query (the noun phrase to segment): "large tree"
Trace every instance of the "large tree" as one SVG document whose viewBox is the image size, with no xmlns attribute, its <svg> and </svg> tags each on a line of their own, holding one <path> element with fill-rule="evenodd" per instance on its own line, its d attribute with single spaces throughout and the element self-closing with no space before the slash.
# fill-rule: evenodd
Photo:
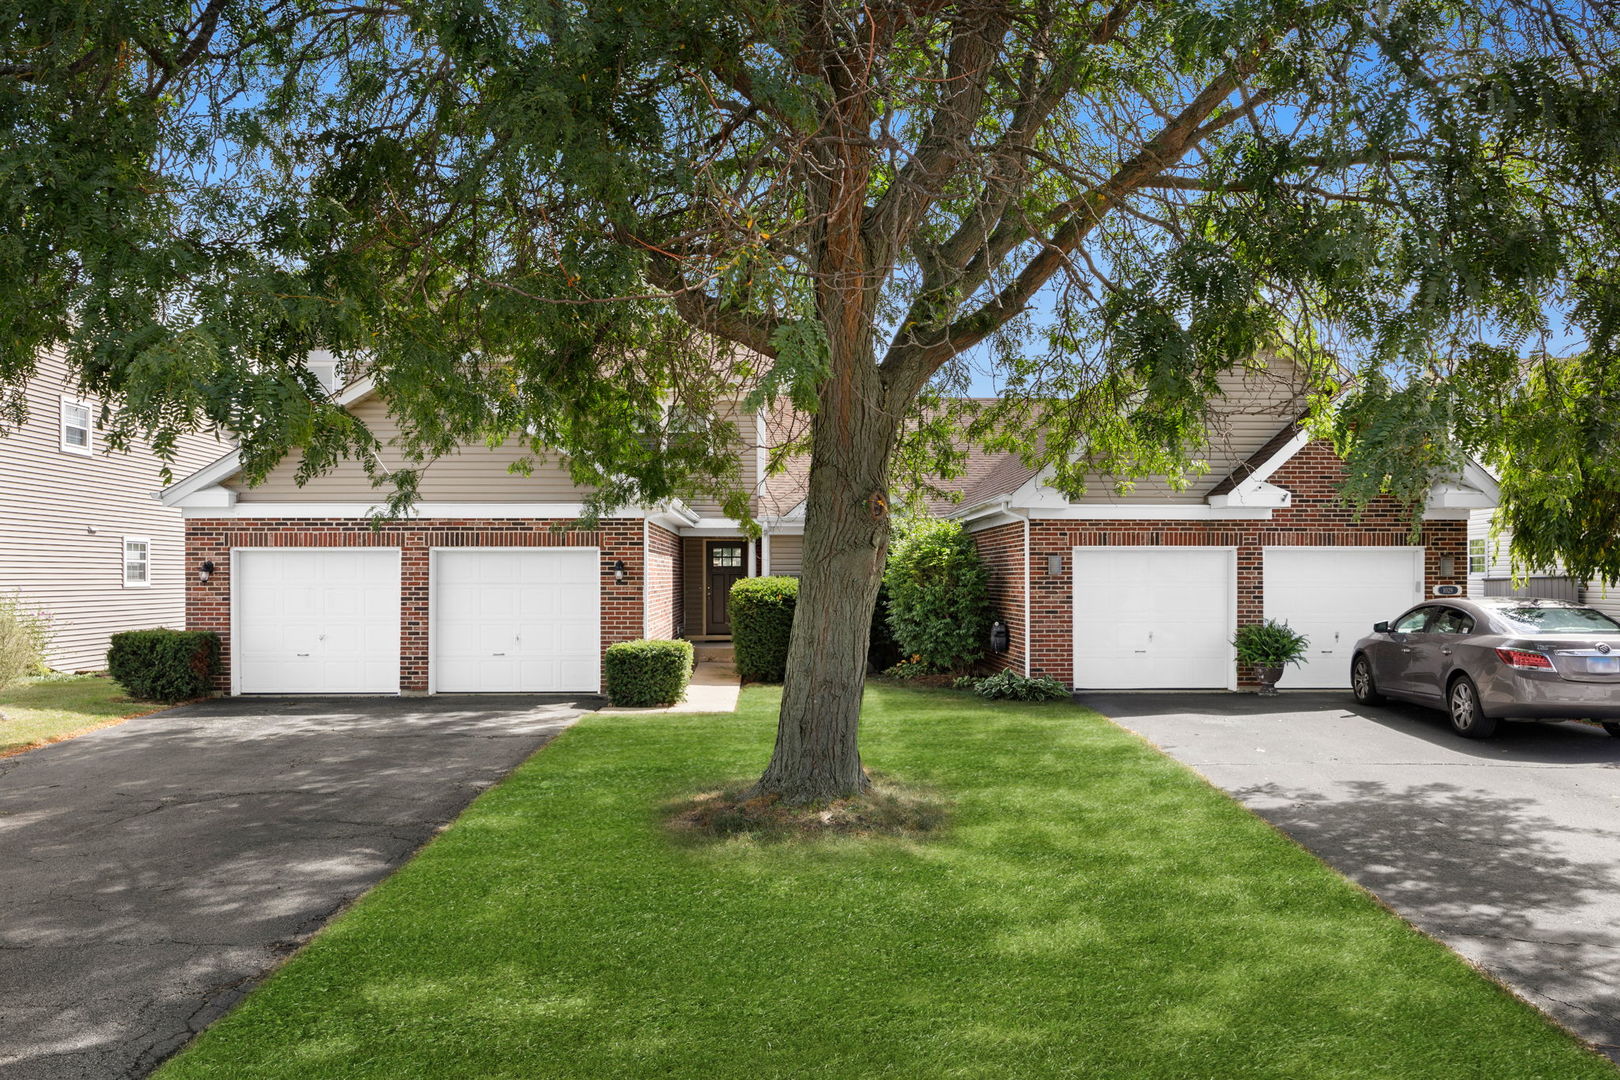
<svg viewBox="0 0 1620 1080">
<path fill-rule="evenodd" d="M 297 448 L 307 476 L 347 454 L 367 462 L 399 509 L 425 463 L 468 440 L 531 439 L 537 454 L 562 451 L 599 510 L 709 491 L 746 516 L 721 403 L 787 400 L 810 418 L 804 577 L 775 750 L 760 790 L 808 800 L 864 787 L 856 735 L 870 616 L 888 540 L 891 480 L 951 467 L 950 427 L 1047 465 L 1071 492 L 1090 474 L 1186 473 L 1201 441 L 1221 370 L 1279 355 L 1345 404 L 1332 421 L 1352 467 L 1348 497 L 1417 493 L 1471 449 L 1502 468 L 1524 550 L 1557 553 L 1582 570 L 1620 573 L 1620 482 L 1599 437 L 1620 423 L 1620 377 L 1614 374 L 1618 106 L 1613 26 L 1601 5 L 1567 1 L 1125 0 L 294 0 L 59 4 L 10 0 L 0 34 L 0 382 L 16 387 L 43 346 L 63 346 L 123 437 L 216 423 L 240 439 L 250 476 Z M 410 466 L 388 470 L 369 431 L 322 399 L 298 361 L 311 347 L 331 348 L 372 372 L 403 425 Z M 918 405 L 964 384 L 973 365 L 999 368 L 1002 399 L 970 416 Z M 1584 358 L 1527 374 L 1522 359 L 1571 320 Z M 1561 402 L 1564 437 L 1541 439 L 1534 418 Z M 1594 507 L 1581 529 L 1556 524 L 1569 506 Z M 1337 375 L 1349 367 L 1362 376 L 1344 399 Z"/>
</svg>

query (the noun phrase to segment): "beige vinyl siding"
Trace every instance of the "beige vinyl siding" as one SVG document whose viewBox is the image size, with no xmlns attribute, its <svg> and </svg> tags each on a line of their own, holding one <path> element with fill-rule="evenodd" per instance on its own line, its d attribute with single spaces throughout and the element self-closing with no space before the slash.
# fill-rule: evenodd
<svg viewBox="0 0 1620 1080">
<path fill-rule="evenodd" d="M 1478 597 L 1487 595 L 1486 581 L 1492 579 L 1510 579 L 1513 575 L 1509 550 L 1512 534 L 1507 528 L 1493 535 L 1491 523 L 1494 511 L 1476 510 L 1470 514 L 1468 532 L 1470 550 L 1479 541 L 1484 541 L 1486 565 L 1483 573 L 1473 573 L 1471 565 L 1468 577 L 1469 596 Z M 1580 601 L 1620 621 L 1620 584 L 1610 585 L 1595 579 L 1581 583 Z M 1565 577 L 1562 567 L 1557 566 L 1527 577 Z"/>
<path fill-rule="evenodd" d="M 798 576 L 802 573 L 803 539 L 802 535 L 773 535 L 770 539 L 770 571 L 772 575 L 783 576 Z"/>
<path fill-rule="evenodd" d="M 757 419 L 753 414 L 745 412 L 737 401 L 724 405 L 720 411 L 720 418 L 735 425 L 738 437 L 739 477 L 744 490 L 755 494 L 750 504 L 757 508 L 759 504 L 756 489 L 759 479 L 759 432 Z M 703 517 L 723 517 L 720 501 L 711 499 L 695 499 L 688 502 L 689 507 Z"/>
<path fill-rule="evenodd" d="M 1092 504 L 1125 503 L 1202 504 L 1209 489 L 1224 479 L 1304 411 L 1305 403 L 1302 388 L 1291 366 L 1278 362 L 1276 366 L 1261 373 L 1234 369 L 1222 375 L 1219 381 L 1226 399 L 1217 403 L 1218 413 L 1201 459 L 1209 466 L 1202 474 L 1188 473 L 1189 486 L 1178 491 L 1163 476 L 1138 479 L 1126 494 L 1117 493 L 1117 480 L 1100 474 L 1088 478 L 1086 490 L 1078 502 Z"/>
<path fill-rule="evenodd" d="M 495 449 L 473 445 L 426 465 L 419 490 L 421 500 L 431 502 L 526 502 L 571 503 L 580 501 L 586 490 L 575 486 L 564 462 L 554 456 L 540 459 L 515 440 Z M 289 456 L 258 485 L 250 487 L 237 478 L 226 485 L 236 491 L 240 503 L 326 502 L 379 504 L 387 499 L 387 491 L 373 487 L 359 462 L 342 461 L 331 471 L 300 486 L 296 483 L 297 456 Z M 355 404 L 351 410 L 387 447 L 400 430 L 380 397 L 373 395 Z M 510 472 L 511 465 L 527 458 L 533 463 L 531 476 Z M 393 468 L 403 464 L 403 458 L 385 453 L 385 461 Z"/>
<path fill-rule="evenodd" d="M 16 429 L 0 433 L 0 592 L 20 598 L 25 607 L 46 613 L 53 630 L 46 663 L 60 670 L 102 670 L 110 635 L 120 630 L 183 625 L 185 576 L 184 529 L 181 511 L 163 507 L 153 496 L 163 485 L 158 458 L 144 444 L 125 453 L 109 454 L 99 428 L 94 434 L 91 456 L 61 450 L 60 429 L 61 395 L 76 396 L 64 359 L 55 353 L 40 357 L 38 373 L 25 389 L 29 418 Z M 171 469 L 180 478 L 218 458 L 230 447 L 207 434 L 183 437 Z M 150 584 L 144 588 L 123 585 L 123 538 L 146 537 L 150 542 Z"/>
</svg>

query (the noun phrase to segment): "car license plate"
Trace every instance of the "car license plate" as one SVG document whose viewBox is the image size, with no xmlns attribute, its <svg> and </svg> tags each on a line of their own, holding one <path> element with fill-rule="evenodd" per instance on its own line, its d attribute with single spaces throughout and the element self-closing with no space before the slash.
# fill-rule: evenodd
<svg viewBox="0 0 1620 1080">
<path fill-rule="evenodd" d="M 1587 666 L 1589 673 L 1596 674 L 1620 674 L 1620 656 L 1600 656 L 1596 657 L 1588 657 Z"/>
</svg>

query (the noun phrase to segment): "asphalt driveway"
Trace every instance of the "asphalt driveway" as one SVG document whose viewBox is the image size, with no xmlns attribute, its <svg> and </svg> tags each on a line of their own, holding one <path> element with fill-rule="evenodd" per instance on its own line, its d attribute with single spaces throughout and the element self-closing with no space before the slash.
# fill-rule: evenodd
<svg viewBox="0 0 1620 1080">
<path fill-rule="evenodd" d="M 397 867 L 476 796 L 576 719 L 583 707 L 571 700 L 531 697 L 440 697 L 417 699 L 233 699 L 183 707 L 0 761 L 0 1076 L 12 1080 L 106 1079 L 142 1076 L 228 1008 L 336 912 Z"/>
<path fill-rule="evenodd" d="M 1300 692 L 1268 699 L 1236 694 L 1085 694 L 1079 699 L 1185 762 L 1369 890 L 1424 931 L 1435 936 L 1611 1056 L 1620 1061 L 1620 741 L 1583 724 L 1507 724 L 1496 739 L 1479 743 L 1454 736 L 1440 713 L 1399 705 L 1362 709 L 1345 693 Z"/>
</svg>

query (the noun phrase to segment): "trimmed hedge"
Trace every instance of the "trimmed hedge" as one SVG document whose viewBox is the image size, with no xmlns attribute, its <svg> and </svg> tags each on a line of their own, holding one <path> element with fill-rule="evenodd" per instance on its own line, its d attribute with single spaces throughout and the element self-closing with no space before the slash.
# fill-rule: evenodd
<svg viewBox="0 0 1620 1080">
<path fill-rule="evenodd" d="M 903 655 L 937 672 L 966 672 L 985 652 L 991 615 L 988 593 L 988 572 L 973 541 L 957 520 L 929 520 L 911 522 L 902 527 L 890 550 L 883 580 L 887 588 L 889 625 Z"/>
<path fill-rule="evenodd" d="M 109 673 L 134 699 L 173 702 L 190 700 L 209 695 L 219 666 L 220 642 L 218 635 L 212 632 L 151 629 L 122 632 L 112 635 L 107 660 Z"/>
<path fill-rule="evenodd" d="M 758 682 L 782 682 L 784 675 L 799 585 L 798 578 L 772 576 L 740 579 L 733 584 L 729 596 L 729 611 L 737 672 L 743 680 Z"/>
<path fill-rule="evenodd" d="M 625 707 L 650 707 L 674 704 L 683 698 L 693 671 L 694 650 L 691 642 L 683 640 L 652 640 L 644 639 L 611 644 L 605 652 L 605 674 L 607 695 L 614 705 Z"/>
</svg>

